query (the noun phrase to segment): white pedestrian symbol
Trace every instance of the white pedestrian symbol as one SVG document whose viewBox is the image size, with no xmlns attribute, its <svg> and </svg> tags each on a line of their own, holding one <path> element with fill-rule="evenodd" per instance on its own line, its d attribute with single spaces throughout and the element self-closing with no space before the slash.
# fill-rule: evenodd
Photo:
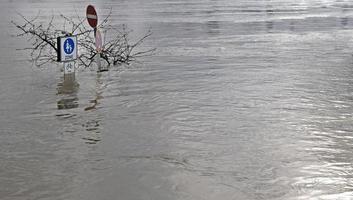
<svg viewBox="0 0 353 200">
<path fill-rule="evenodd" d="M 69 38 L 65 40 L 64 45 L 64 50 L 66 54 L 71 54 L 74 50 L 75 46 L 74 41 L 70 38 Z"/>
<path fill-rule="evenodd" d="M 72 52 L 72 46 L 68 43 L 70 42 L 66 42 L 66 52 Z"/>
</svg>

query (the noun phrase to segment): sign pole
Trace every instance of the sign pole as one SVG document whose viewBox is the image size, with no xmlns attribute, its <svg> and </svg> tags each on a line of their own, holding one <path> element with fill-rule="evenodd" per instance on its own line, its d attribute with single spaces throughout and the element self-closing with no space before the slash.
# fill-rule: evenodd
<svg viewBox="0 0 353 200">
<path fill-rule="evenodd" d="M 102 71 L 101 61 L 101 57 L 99 52 L 97 52 L 96 59 L 98 70 L 99 72 Z"/>
<path fill-rule="evenodd" d="M 101 61 L 102 45 L 103 41 L 102 43 L 102 38 L 100 30 L 97 27 L 95 30 L 95 43 L 96 49 L 98 56 L 96 57 L 100 60 L 97 63 L 98 67 L 98 71 L 100 72 L 105 71 L 107 71 L 107 68 L 103 66 L 102 67 Z"/>
<path fill-rule="evenodd" d="M 100 50 L 97 48 L 96 49 L 96 59 L 98 70 L 98 72 L 101 71 L 101 59 Z M 96 26 L 94 29 L 95 42 L 96 48 L 97 46 L 97 31 L 99 35 L 99 32 Z"/>
</svg>

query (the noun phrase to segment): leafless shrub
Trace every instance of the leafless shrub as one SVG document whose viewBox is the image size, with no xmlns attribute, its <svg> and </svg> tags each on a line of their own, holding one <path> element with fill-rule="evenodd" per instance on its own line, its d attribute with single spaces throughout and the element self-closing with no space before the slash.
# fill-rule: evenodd
<svg viewBox="0 0 353 200">
<path fill-rule="evenodd" d="M 22 32 L 15 36 L 22 37 L 27 37 L 32 47 L 25 49 L 30 51 L 31 58 L 38 67 L 48 63 L 57 61 L 57 37 L 67 35 L 76 35 L 78 48 L 79 49 L 78 62 L 79 66 L 89 67 L 94 62 L 97 51 L 95 47 L 94 30 L 86 25 L 86 18 L 79 16 L 76 12 L 76 16 L 70 18 L 61 14 L 58 16 L 52 16 L 48 22 L 42 23 L 38 21 L 39 12 L 38 15 L 31 20 L 20 14 L 19 15 L 23 21 L 21 24 L 14 21 L 11 22 Z M 151 35 L 151 31 L 149 31 L 136 42 L 135 43 L 131 43 L 128 36 L 131 31 L 127 29 L 126 25 L 118 26 L 109 25 L 109 18 L 111 17 L 112 9 L 109 13 L 97 27 L 97 28 L 103 32 L 104 38 L 103 48 L 100 53 L 101 58 L 105 60 L 108 66 L 124 63 L 129 63 L 136 60 L 137 58 L 150 55 L 156 50 L 154 49 L 150 49 L 143 51 L 136 51 L 136 47 L 140 45 L 143 41 Z M 61 23 L 61 27 L 56 26 Z"/>
</svg>

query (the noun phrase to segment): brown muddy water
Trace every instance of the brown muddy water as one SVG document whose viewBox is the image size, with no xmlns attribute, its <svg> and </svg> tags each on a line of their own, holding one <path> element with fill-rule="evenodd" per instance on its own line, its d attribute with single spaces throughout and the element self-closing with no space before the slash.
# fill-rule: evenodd
<svg viewBox="0 0 353 200">
<path fill-rule="evenodd" d="M 353 199 L 353 2 L 342 0 L 261 0 L 257 1 L 239 0 L 150 0 L 84 1 L 2 0 L 0 8 L 0 104 L 0 199 L 5 200 L 149 200 L 201 200 L 346 199 Z M 76 12 L 84 16 L 87 4 L 94 4 L 101 19 L 113 8 L 112 24 L 126 24 L 135 31 L 131 34 L 132 41 L 150 29 L 154 33 L 140 48 L 157 47 L 155 55 L 141 59 L 136 63 L 98 74 L 94 69 L 77 70 L 76 79 L 64 77 L 60 66 L 54 63 L 38 70 L 29 60 L 29 52 L 19 50 L 31 45 L 23 38 L 10 37 L 18 31 L 10 24 L 11 20 L 20 20 L 16 12 L 32 18 L 40 11 L 39 19 L 44 21 L 60 13 L 70 16 Z"/>
</svg>

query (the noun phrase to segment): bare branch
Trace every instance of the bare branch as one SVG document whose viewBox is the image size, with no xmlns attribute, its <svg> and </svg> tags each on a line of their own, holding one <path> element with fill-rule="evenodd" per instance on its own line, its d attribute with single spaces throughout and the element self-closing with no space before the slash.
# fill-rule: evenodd
<svg viewBox="0 0 353 200">
<path fill-rule="evenodd" d="M 41 66 L 48 63 L 56 61 L 57 43 L 57 37 L 65 35 L 76 35 L 80 54 L 78 57 L 79 65 L 86 67 L 84 68 L 90 67 L 94 60 L 97 53 L 95 46 L 95 40 L 93 34 L 93 30 L 85 25 L 86 17 L 80 17 L 76 10 L 76 16 L 72 18 L 61 14 L 59 15 L 59 19 L 55 19 L 53 14 L 47 24 L 38 23 L 39 11 L 37 16 L 32 19 L 28 19 L 19 13 L 18 14 L 24 21 L 21 25 L 13 21 L 11 23 L 21 31 L 16 37 L 27 37 L 32 44 L 32 48 L 25 48 L 26 50 L 30 50 L 32 59 L 37 66 Z M 151 55 L 156 49 L 150 49 L 142 51 L 135 51 L 136 48 L 142 44 L 145 39 L 151 36 L 152 32 L 149 31 L 134 43 L 131 44 L 128 37 L 131 30 L 127 29 L 125 25 L 119 27 L 110 25 L 109 20 L 112 14 L 112 10 L 111 8 L 108 14 L 97 27 L 103 31 L 104 41 L 103 48 L 99 56 L 104 60 L 105 60 L 108 66 L 112 64 L 115 65 L 123 63 L 128 63 L 141 57 Z M 61 27 L 56 27 L 56 20 L 62 20 Z M 71 30 L 67 30 L 68 27 Z"/>
</svg>

